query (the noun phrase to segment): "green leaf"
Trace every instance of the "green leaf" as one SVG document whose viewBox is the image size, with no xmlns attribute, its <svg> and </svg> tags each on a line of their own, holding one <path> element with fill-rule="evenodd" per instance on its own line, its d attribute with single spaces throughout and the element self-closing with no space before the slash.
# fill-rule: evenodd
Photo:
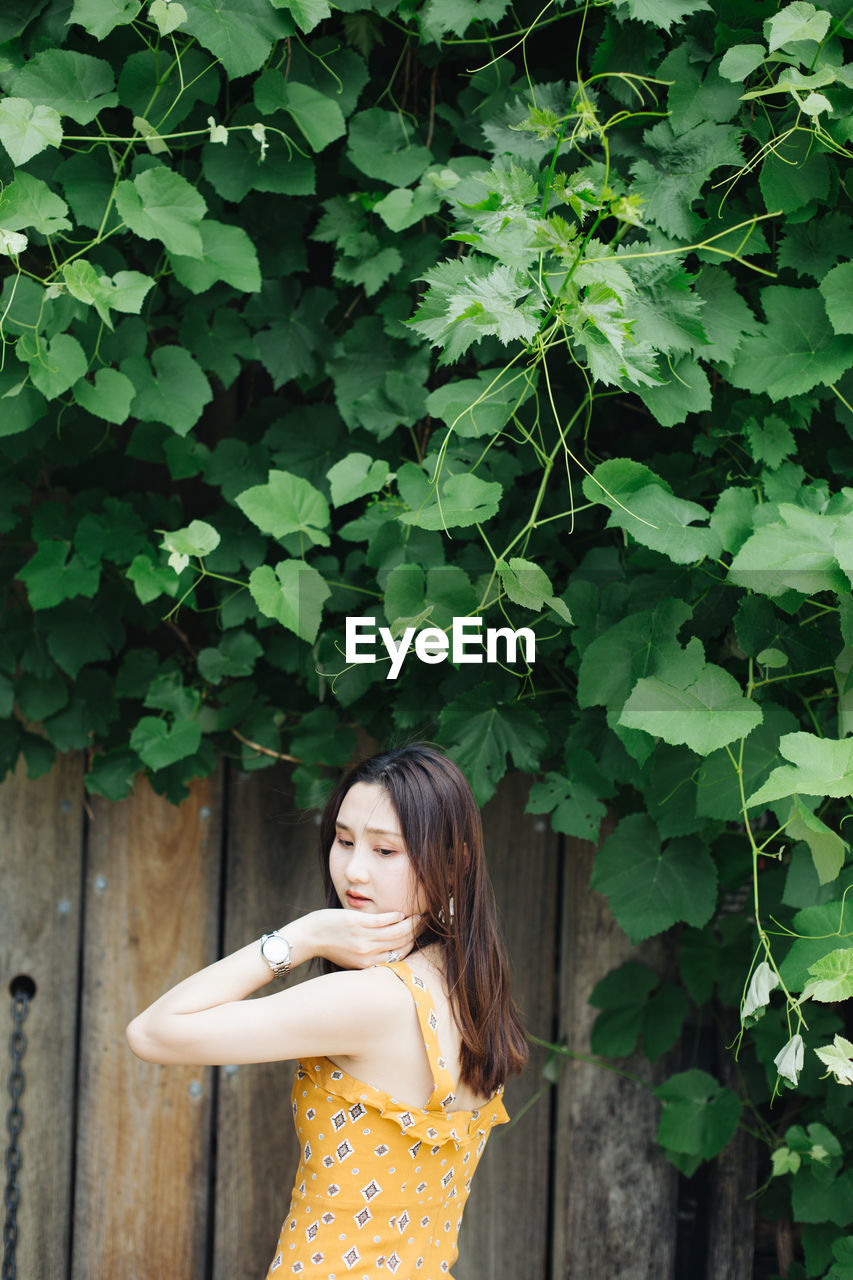
<svg viewBox="0 0 853 1280">
<path fill-rule="evenodd" d="M 398 232 L 411 226 L 439 210 L 441 202 L 437 186 L 425 180 L 415 188 L 395 188 L 374 205 L 374 210 L 390 230 Z"/>
<path fill-rule="evenodd" d="M 95 374 L 93 383 L 84 378 L 74 384 L 73 392 L 76 402 L 84 409 L 98 417 L 117 425 L 123 423 L 129 415 L 131 405 L 136 394 L 136 389 L 130 379 L 120 372 L 111 368 L 100 368 Z"/>
<path fill-rule="evenodd" d="M 775 470 L 785 458 L 796 452 L 796 445 L 794 437 L 787 423 L 777 415 L 768 415 L 761 424 L 751 418 L 744 424 L 744 433 L 748 440 L 751 454 L 754 460 L 766 463 L 770 469 Z"/>
<path fill-rule="evenodd" d="M 467 437 L 493 436 L 503 429 L 520 407 L 535 391 L 535 380 L 528 372 L 502 369 L 480 370 L 475 378 L 455 380 L 429 394 L 426 404 L 427 413 L 443 421 L 458 436 Z"/>
<path fill-rule="evenodd" d="M 851 291 L 853 291 L 853 263 L 845 262 L 835 266 L 828 272 L 819 285 L 819 290 L 823 298 L 828 317 L 836 334 L 853 334 L 853 304 L 851 304 Z"/>
<path fill-rule="evenodd" d="M 167 36 L 187 21 L 187 11 L 178 0 L 152 0 L 148 12 L 148 18 L 155 23 L 161 36 Z"/>
<path fill-rule="evenodd" d="M 640 543 L 664 554 L 675 563 L 684 564 L 719 555 L 721 542 L 713 529 L 695 527 L 695 521 L 707 521 L 708 513 L 697 504 L 675 497 L 667 483 L 644 465 L 625 458 L 616 458 L 599 464 L 591 475 L 585 476 L 582 484 L 583 492 L 589 501 L 601 503 L 612 511 L 607 527 L 618 527 L 626 530 Z"/>
<path fill-rule="evenodd" d="M 0 439 L 7 435 L 18 435 L 21 431 L 25 431 L 38 421 L 45 410 L 45 397 L 30 385 L 20 366 L 15 366 L 13 361 L 8 361 L 4 370 L 0 372 Z"/>
<path fill-rule="evenodd" d="M 853 935 L 844 901 L 833 901 L 817 906 L 809 907 L 797 912 L 791 924 L 796 936 L 780 967 L 782 980 L 791 991 L 802 990 L 808 981 L 810 967 L 824 956 L 840 948 L 853 948 Z"/>
<path fill-rule="evenodd" d="M 693 293 L 704 301 L 701 317 L 708 342 L 699 353 L 704 361 L 717 361 L 730 364 L 745 337 L 759 332 L 759 324 L 747 304 L 737 291 L 735 282 L 724 268 L 703 269 L 693 287 Z"/>
<path fill-rule="evenodd" d="M 201 744 L 201 728 L 195 720 L 176 720 L 170 727 L 165 720 L 154 717 L 142 717 L 130 735 L 130 744 L 148 768 L 155 770 L 166 768 L 180 760 L 195 754 Z"/>
<path fill-rule="evenodd" d="M 118 183 L 115 196 L 117 210 L 122 219 L 135 234 L 146 240 L 158 239 L 173 254 L 201 258 L 204 253 L 204 245 L 199 224 L 206 209 L 206 203 L 195 187 L 173 170 L 159 165 L 143 171 L 132 180 L 124 180 Z"/>
<path fill-rule="evenodd" d="M 255 486 L 240 493 L 235 499 L 236 503 L 249 519 L 264 532 L 276 538 L 284 538 L 289 534 L 300 533 L 319 545 L 328 546 L 330 539 L 324 531 L 329 526 L 330 516 L 328 504 L 322 495 L 308 480 L 283 470 L 270 470 L 267 484 Z"/>
<path fill-rule="evenodd" d="M 840 213 L 831 213 L 824 216 L 811 218 L 807 222 L 790 225 L 779 245 L 777 259 L 779 267 L 791 267 L 800 277 L 809 276 L 817 282 L 822 280 L 836 264 L 853 256 L 853 227 L 847 217 Z M 828 297 L 824 292 L 825 306 Z M 833 325 L 837 332 L 843 331 Z"/>
<path fill-rule="evenodd" d="M 853 1171 L 848 1170 L 828 1181 L 825 1177 L 817 1176 L 809 1168 L 802 1168 L 793 1178 L 791 1202 L 792 1214 L 799 1223 L 825 1223 L 830 1222 L 843 1227 L 853 1222 Z M 829 1273 L 830 1280 L 844 1280 L 843 1275 L 834 1266 Z"/>
<path fill-rule="evenodd" d="M 688 15 L 712 8 L 705 0 L 622 0 L 622 5 L 634 19 L 652 24 L 656 27 L 668 31 L 674 23 L 680 23 Z"/>
<path fill-rule="evenodd" d="M 69 210 L 64 201 L 50 189 L 46 183 L 26 172 L 19 172 L 13 181 L 0 192 L 0 226 L 12 230 L 31 228 L 45 235 L 52 235 L 59 231 L 70 229 L 72 225 L 66 216 Z"/>
<path fill-rule="evenodd" d="M 839 1084 L 848 1085 L 853 1084 L 853 1043 L 839 1034 L 835 1034 L 832 1045 L 814 1049 L 816 1054 Z"/>
<path fill-rule="evenodd" d="M 49 49 L 39 53 L 26 64 L 12 84 L 15 96 L 29 100 L 32 104 L 48 107 L 62 115 L 68 115 L 82 125 L 90 124 L 102 109 L 117 106 L 118 98 L 114 91 L 115 81 L 113 71 L 106 61 L 81 53 L 57 49 Z"/>
<path fill-rule="evenodd" d="M 418 15 L 423 33 L 427 38 L 437 43 L 449 32 L 453 32 L 460 37 L 464 36 L 469 27 L 476 22 L 487 22 L 492 25 L 496 25 L 504 15 L 509 4 L 509 0 L 427 0 Z"/>
<path fill-rule="evenodd" d="M 349 123 L 348 138 L 348 157 L 361 173 L 395 187 L 407 187 L 418 179 L 431 162 L 433 153 L 425 147 L 418 145 L 413 141 L 410 127 L 400 113 L 385 111 L 379 108 L 371 108 L 353 115 Z"/>
<path fill-rule="evenodd" d="M 62 273 L 68 292 L 80 301 L 93 306 L 103 321 L 112 329 L 110 310 L 136 314 L 141 311 L 142 303 L 155 282 L 152 278 L 135 271 L 119 271 L 112 278 L 99 274 L 93 265 L 83 258 L 78 258 L 63 265 Z"/>
<path fill-rule="evenodd" d="M 492 684 L 484 683 L 457 697 L 442 710 L 439 719 L 439 740 L 470 781 L 479 804 L 484 804 L 494 793 L 498 783 L 506 771 L 508 755 L 518 769 L 534 770 L 545 745 L 545 734 L 539 717 L 531 706 L 517 702 L 506 702 L 498 698 Z"/>
<path fill-rule="evenodd" d="M 808 732 L 794 732 L 780 737 L 779 748 L 781 755 L 791 763 L 775 769 L 765 783 L 747 800 L 749 805 L 758 804 L 766 806 L 776 800 L 795 795 L 844 797 L 853 795 L 853 739 L 837 740 L 822 738 Z"/>
<path fill-rule="evenodd" d="M 554 831 L 593 842 L 597 841 L 601 823 L 607 811 L 591 787 L 581 782 L 569 779 L 555 772 L 549 772 L 544 782 L 535 783 L 531 789 L 526 812 L 551 814 L 551 824 Z"/>
<path fill-rule="evenodd" d="M 686 357 L 671 366 L 663 375 L 667 380 L 660 386 L 642 386 L 637 389 L 637 393 L 659 424 L 668 427 L 684 422 L 688 414 L 705 411 L 711 409 L 711 388 L 706 373 L 692 357 Z"/>
<path fill-rule="evenodd" d="M 31 380 L 36 388 L 49 400 L 62 395 L 87 373 L 87 358 L 80 344 L 68 334 L 58 333 L 46 347 L 40 346 L 31 352 L 29 343 L 19 342 L 18 350 L 29 362 Z"/>
<path fill-rule="evenodd" d="M 186 435 L 199 418 L 204 407 L 212 398 L 210 386 L 198 364 L 183 347 L 165 346 L 156 349 L 152 354 L 151 365 L 143 357 L 130 357 L 122 362 L 121 370 L 135 385 L 137 393 L 132 406 L 132 414 L 142 421 L 163 422 L 181 436 Z"/>
<path fill-rule="evenodd" d="M 804 803 L 798 794 L 793 797 L 792 812 L 786 830 L 791 839 L 803 841 L 808 845 L 820 884 L 830 883 L 838 876 L 844 864 L 847 846 L 840 836 L 822 822 Z"/>
<path fill-rule="evenodd" d="M 819 9 L 804 0 L 795 0 L 764 22 L 764 31 L 770 53 L 790 43 L 811 40 L 821 43 L 826 35 L 832 20 L 830 13 L 823 9 Z"/>
<path fill-rule="evenodd" d="M 350 453 L 339 459 L 326 474 L 331 487 L 332 504 L 337 507 L 345 504 L 365 495 L 376 492 L 385 486 L 389 473 L 389 464 L 384 460 L 374 460 L 364 453 Z"/>
<path fill-rule="evenodd" d="M 79 24 L 97 40 L 103 40 L 116 26 L 128 24 L 134 20 L 142 7 L 141 0 L 75 0 L 69 20 L 69 24 Z"/>
<path fill-rule="evenodd" d="M 173 252 L 171 260 L 176 279 L 193 293 L 203 293 L 219 280 L 243 292 L 259 292 L 262 284 L 256 249 L 245 230 L 241 227 L 206 219 L 199 224 L 203 256 L 185 256 Z"/>
<path fill-rule="evenodd" d="M 326 0 L 270 0 L 274 7 L 287 9 L 292 16 L 300 30 L 306 33 L 312 30 L 321 21 L 330 16 L 331 10 Z"/>
<path fill-rule="evenodd" d="M 744 486 L 734 486 L 722 490 L 719 496 L 709 523 L 720 539 L 724 551 L 735 553 L 741 548 L 753 530 L 753 521 L 756 504 L 755 495 L 752 490 Z"/>
<path fill-rule="evenodd" d="M 697 1157 L 701 1160 L 710 1160 L 724 1148 L 736 1131 L 742 1108 L 739 1098 L 704 1071 L 693 1069 L 675 1075 L 654 1090 L 655 1096 L 663 1103 L 657 1138 L 665 1150 Z"/>
<path fill-rule="evenodd" d="M 139 769 L 140 760 L 136 754 L 128 750 L 118 750 L 94 755 L 89 771 L 84 779 L 87 790 L 91 793 L 101 795 L 111 801 L 127 798 L 132 790 L 134 778 Z"/>
<path fill-rule="evenodd" d="M 780 736 L 795 729 L 797 723 L 789 710 L 765 701 L 762 705 L 763 721 L 747 736 L 739 753 L 740 778 L 725 747 L 706 756 L 699 771 L 697 782 L 696 812 L 701 817 L 730 821 L 742 821 L 740 780 L 747 796 L 765 781 L 778 762 L 778 747 Z"/>
<path fill-rule="evenodd" d="M 736 356 L 728 377 L 732 383 L 753 393 L 765 391 L 774 402 L 801 394 L 820 384 L 832 384 L 853 362 L 853 337 L 846 334 L 836 335 L 828 321 L 822 300 L 817 291 L 786 286 L 770 286 L 761 292 L 767 322 L 756 336 L 746 338 Z"/>
<path fill-rule="evenodd" d="M 716 905 L 717 881 L 715 865 L 703 843 L 693 836 L 672 839 L 662 849 L 657 829 L 651 819 L 643 814 L 634 814 L 621 820 L 614 832 L 602 844 L 597 852 L 591 887 L 607 896 L 612 911 L 620 925 L 634 944 L 682 921 L 701 928 L 710 918 Z"/>
<path fill-rule="evenodd" d="M 728 576 L 732 583 L 771 597 L 781 595 L 788 590 L 796 590 L 804 595 L 832 589 L 841 596 L 848 595 L 853 577 L 853 514 L 838 516 L 810 511 L 790 503 L 780 503 L 777 508 L 778 519 L 756 529 L 733 558 Z"/>
<path fill-rule="evenodd" d="M 643 201 L 644 215 L 659 226 L 667 236 L 691 239 L 699 229 L 698 216 L 694 208 L 706 181 L 715 170 L 722 166 L 742 166 L 743 158 L 740 150 L 738 130 L 729 125 L 706 121 L 676 136 L 668 121 L 663 121 L 644 133 L 644 155 L 631 164 L 635 180 L 631 191 Z"/>
<path fill-rule="evenodd" d="M 701 643 L 695 636 L 678 657 L 659 664 L 656 675 L 638 680 L 622 711 L 618 722 L 630 728 L 640 729 L 671 744 L 684 744 L 703 756 L 749 734 L 763 719 L 760 707 L 745 696 L 736 680 L 722 668 L 705 662 Z"/>
<path fill-rule="evenodd" d="M 316 374 L 330 337 L 323 321 L 336 300 L 333 293 L 328 289 L 310 288 L 296 300 L 299 295 L 290 288 L 280 290 L 266 282 L 260 300 L 277 317 L 269 328 L 263 329 L 254 336 L 258 352 L 276 388 L 293 379 Z"/>
<path fill-rule="evenodd" d="M 399 519 L 402 523 L 413 525 L 423 529 L 438 530 L 468 526 L 489 520 L 496 514 L 503 491 L 500 483 L 484 481 L 469 472 L 446 476 L 440 481 L 437 495 L 434 489 L 430 489 L 430 501 L 417 509 L 400 513 Z"/>
<path fill-rule="evenodd" d="M 728 48 L 720 62 L 718 70 L 721 76 L 737 84 L 743 83 L 751 73 L 763 63 L 766 55 L 764 46 L 756 44 L 737 44 Z"/>
<path fill-rule="evenodd" d="M 176 573 L 180 574 L 193 556 L 202 558 L 213 552 L 220 545 L 220 536 L 216 529 L 204 521 L 193 520 L 187 527 L 165 533 L 160 547 L 169 552 L 169 563 Z"/>
<path fill-rule="evenodd" d="M 297 558 L 278 563 L 274 571 L 268 564 L 255 569 L 250 574 L 249 589 L 253 599 L 263 614 L 274 619 L 308 643 L 313 645 L 319 631 L 323 602 L 332 592 L 318 571 Z"/>
<path fill-rule="evenodd" d="M 654 609 L 632 613 L 591 640 L 584 649 L 578 675 L 578 704 L 583 708 L 595 705 L 621 709 L 638 679 L 654 672 L 660 664 L 681 651 L 676 639 L 678 632 L 691 614 L 690 606 L 679 600 L 664 597 Z"/>
<path fill-rule="evenodd" d="M 826 155 L 814 150 L 810 130 L 801 129 L 775 140 L 764 161 L 759 178 L 759 184 L 767 212 L 793 213 L 809 205 L 812 201 L 826 199 L 830 185 L 830 169 Z"/>
<path fill-rule="evenodd" d="M 508 562 L 500 561 L 497 566 L 502 586 L 509 599 L 523 607 L 539 612 L 548 607 L 561 616 L 566 622 L 571 623 L 572 619 L 570 611 L 565 603 L 554 595 L 551 583 L 546 573 L 531 561 L 517 557 L 511 557 Z"/>
<path fill-rule="evenodd" d="M 853 995 L 853 948 L 839 948 L 822 957 L 809 967 L 810 980 L 803 989 L 801 1000 L 812 999 L 821 1003 L 834 1002 L 847 999 Z"/>
<path fill-rule="evenodd" d="M 209 647 L 201 650 L 198 656 L 198 667 L 200 675 L 212 684 L 220 684 L 223 679 L 236 679 L 250 676 L 258 659 L 263 656 L 263 647 L 256 638 L 247 631 L 237 630 L 225 634 L 216 648 Z"/>
<path fill-rule="evenodd" d="M 591 1033 L 590 1046 L 593 1053 L 614 1057 L 626 1057 L 633 1053 L 643 1029 L 648 998 L 660 982 L 659 976 L 645 964 L 629 961 L 611 972 L 596 985 L 589 997 L 589 1004 L 602 1010 L 595 1022 Z"/>
<path fill-rule="evenodd" d="M 444 362 L 457 359 L 475 342 L 487 336 L 496 336 L 505 345 L 520 340 L 530 342 L 538 332 L 543 301 L 542 297 L 530 296 L 533 292 L 529 277 L 518 268 L 500 265 L 493 267 L 482 259 L 470 257 L 464 261 L 453 260 L 440 263 L 422 277 L 430 287 L 411 324 L 412 329 L 428 339 L 431 345 L 444 348 Z"/>
<path fill-rule="evenodd" d="M 240 5 L 234 5 L 231 0 L 182 0 L 187 17 L 181 29 L 193 36 L 220 61 L 231 79 L 244 76 L 259 69 L 270 54 L 274 41 L 294 34 L 293 24 L 284 15 L 276 13 L 267 0 L 240 0 Z"/>
<path fill-rule="evenodd" d="M 344 723 L 330 706 L 320 706 L 313 709 L 302 716 L 290 739 L 290 751 L 304 762 L 311 764 L 321 763 L 333 767 L 344 767 L 349 763 L 356 746 L 356 738 L 350 726 Z"/>
<path fill-rule="evenodd" d="M 26 720 L 37 723 L 65 707 L 69 700 L 69 686 L 59 673 L 47 679 L 42 679 L 24 674 L 15 681 L 15 699 Z"/>
<path fill-rule="evenodd" d="M 81 595 L 90 598 L 96 595 L 100 578 L 100 566 L 90 567 L 85 566 L 80 556 L 72 553 L 71 544 L 65 541 L 51 540 L 39 544 L 34 555 L 15 576 L 26 584 L 30 607 L 35 610 L 50 608 L 67 599 Z"/>
<path fill-rule="evenodd" d="M 59 112 L 52 107 L 41 105 L 34 106 L 27 98 L 5 97 L 0 102 L 0 139 L 14 165 L 20 166 L 50 146 L 57 147 L 61 144 L 63 134 Z"/>
<path fill-rule="evenodd" d="M 340 107 L 335 100 L 308 85 L 290 80 L 284 83 L 281 105 L 292 117 L 313 150 L 318 153 L 346 132 L 346 123 Z"/>
<path fill-rule="evenodd" d="M 126 571 L 126 576 L 132 583 L 137 597 L 142 604 L 147 604 L 164 593 L 173 597 L 177 594 L 178 583 L 173 569 L 155 564 L 148 554 L 137 554 Z"/>
<path fill-rule="evenodd" d="M 796 1173 L 802 1163 L 800 1154 L 790 1151 L 786 1146 L 775 1150 L 771 1153 L 772 1171 L 772 1176 L 782 1176 L 788 1173 Z"/>
</svg>

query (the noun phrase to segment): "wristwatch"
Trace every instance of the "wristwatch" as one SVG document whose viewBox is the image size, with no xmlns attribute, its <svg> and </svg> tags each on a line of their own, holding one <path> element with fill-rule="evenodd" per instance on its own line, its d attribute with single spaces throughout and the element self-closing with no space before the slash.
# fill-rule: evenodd
<svg viewBox="0 0 853 1280">
<path fill-rule="evenodd" d="M 261 954 L 277 979 L 285 976 L 292 966 L 292 948 L 287 939 L 279 931 L 263 934 L 261 940 Z"/>
</svg>

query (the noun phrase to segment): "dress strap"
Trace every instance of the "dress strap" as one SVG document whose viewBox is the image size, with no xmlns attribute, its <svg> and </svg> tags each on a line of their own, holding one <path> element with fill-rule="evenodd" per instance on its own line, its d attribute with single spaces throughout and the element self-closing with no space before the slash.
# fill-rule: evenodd
<svg viewBox="0 0 853 1280">
<path fill-rule="evenodd" d="M 443 1110 L 455 1101 L 455 1083 L 442 1053 L 437 1031 L 438 1022 L 433 999 L 421 977 L 413 972 L 407 963 L 401 960 L 387 965 L 409 989 L 414 1001 L 434 1083 L 434 1088 L 425 1110 Z"/>
</svg>

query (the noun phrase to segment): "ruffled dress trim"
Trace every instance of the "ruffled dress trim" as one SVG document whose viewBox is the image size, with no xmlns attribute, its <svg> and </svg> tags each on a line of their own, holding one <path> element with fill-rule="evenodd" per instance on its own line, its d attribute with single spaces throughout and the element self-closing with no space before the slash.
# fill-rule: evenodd
<svg viewBox="0 0 853 1280">
<path fill-rule="evenodd" d="M 351 1103 L 361 1102 L 377 1110 L 383 1118 L 394 1121 L 406 1135 L 434 1146 L 452 1142 L 458 1147 L 473 1139 L 481 1132 L 487 1134 L 492 1126 L 508 1122 L 509 1118 L 502 1100 L 502 1087 L 479 1109 L 447 1112 L 440 1104 L 423 1108 L 414 1108 L 401 1103 L 388 1093 L 350 1075 L 326 1057 L 301 1059 L 298 1066 L 316 1086 Z"/>
</svg>

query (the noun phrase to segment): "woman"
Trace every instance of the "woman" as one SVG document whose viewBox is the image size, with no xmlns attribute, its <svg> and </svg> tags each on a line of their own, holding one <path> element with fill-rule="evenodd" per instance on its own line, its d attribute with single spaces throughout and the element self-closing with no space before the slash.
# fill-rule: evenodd
<svg viewBox="0 0 853 1280">
<path fill-rule="evenodd" d="M 457 1256 L 456 1238 L 473 1173 L 493 1125 L 507 1121 L 500 1094 L 507 1075 L 522 1068 L 528 1053 L 520 1021 L 509 994 L 506 961 L 497 934 L 478 811 L 466 779 L 452 762 L 431 746 L 411 745 L 375 756 L 354 768 L 335 789 L 322 815 L 320 832 L 327 907 L 293 921 L 178 984 L 128 1025 L 129 1045 L 140 1058 L 158 1063 L 217 1064 L 299 1059 L 291 1098 L 302 1154 L 289 1210 L 266 1280 L 297 1274 L 305 1280 L 393 1275 L 402 1280 L 443 1280 Z M 294 966 L 321 958 L 324 975 L 251 1002 L 244 998 Z"/>
</svg>

